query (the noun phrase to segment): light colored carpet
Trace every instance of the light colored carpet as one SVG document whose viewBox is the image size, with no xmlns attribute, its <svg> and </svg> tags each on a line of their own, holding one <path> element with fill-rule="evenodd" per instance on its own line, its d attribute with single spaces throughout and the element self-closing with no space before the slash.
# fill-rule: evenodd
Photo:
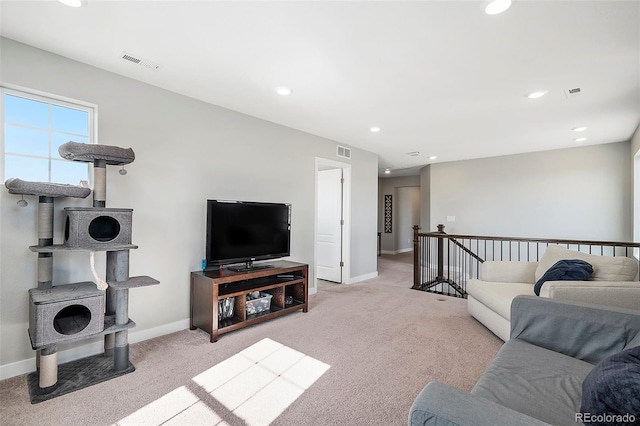
<svg viewBox="0 0 640 426">
<path fill-rule="evenodd" d="M 309 313 L 299 312 L 221 336 L 217 343 L 210 343 L 207 333 L 187 330 L 131 345 L 131 360 L 137 369 L 133 373 L 35 405 L 30 405 L 25 375 L 0 382 L 0 422 L 3 426 L 26 425 L 196 424 L 216 424 L 213 418 L 221 419 L 220 424 L 253 426 L 261 423 L 243 415 L 220 394 L 222 387 L 213 391 L 202 384 L 203 375 L 214 381 L 233 371 L 232 360 L 219 364 L 253 345 L 280 344 L 297 360 L 304 355 L 311 365 L 324 366 L 321 370 L 293 368 L 281 376 L 288 380 L 286 387 L 312 370 L 319 372 L 272 416 L 274 425 L 406 425 L 409 408 L 418 392 L 430 381 L 438 381 L 469 391 L 503 343 L 467 313 L 466 301 L 412 290 L 412 267 L 405 255 L 379 257 L 379 277 L 360 283 L 327 287 L 311 297 Z M 265 410 L 281 406 L 284 390 L 272 384 L 268 389 Z M 225 386 L 239 394 L 258 384 L 261 379 L 256 374 L 254 383 L 238 385 L 238 377 L 230 379 Z"/>
</svg>

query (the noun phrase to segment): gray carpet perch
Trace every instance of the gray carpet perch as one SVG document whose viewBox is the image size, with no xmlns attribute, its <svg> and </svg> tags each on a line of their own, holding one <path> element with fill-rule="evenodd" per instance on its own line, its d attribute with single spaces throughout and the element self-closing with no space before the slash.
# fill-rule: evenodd
<svg viewBox="0 0 640 426">
<path fill-rule="evenodd" d="M 106 207 L 106 165 L 118 165 L 123 166 L 132 162 L 135 160 L 135 154 L 131 148 L 123 148 L 109 145 L 87 144 L 74 142 L 70 141 L 60 146 L 58 151 L 62 158 L 72 161 L 93 163 L 94 167 L 94 180 L 93 207 Z"/>
<path fill-rule="evenodd" d="M 64 184 L 44 182 L 38 182 L 26 181 L 16 178 L 6 180 L 5 185 L 10 194 L 29 195 L 48 197 L 62 197 L 85 198 L 91 193 L 91 189 L 79 186 Z"/>
<path fill-rule="evenodd" d="M 123 148 L 109 145 L 89 144 L 79 143 L 70 141 L 60 146 L 58 151 L 61 157 L 71 161 L 88 162 L 92 163 L 96 160 L 105 160 L 107 165 L 124 165 L 132 163 L 135 159 L 135 152 L 130 148 Z"/>
<path fill-rule="evenodd" d="M 91 193 L 91 189 L 78 186 L 45 182 L 31 182 L 18 179 L 9 179 L 4 183 L 11 194 L 39 196 L 38 227 L 38 245 L 29 248 L 38 253 L 37 276 L 37 288 L 29 290 L 29 335 L 32 347 L 36 351 L 36 370 L 27 377 L 31 402 L 35 404 L 136 370 L 129 360 L 128 330 L 136 325 L 128 316 L 129 288 L 159 284 L 157 280 L 147 276 L 129 277 L 129 251 L 138 247 L 131 243 L 133 209 L 106 208 L 106 165 L 122 166 L 135 160 L 133 149 L 114 146 L 69 142 L 62 145 L 59 150 L 60 155 L 67 160 L 94 163 L 93 208 L 69 207 L 64 209 L 65 236 L 63 244 L 53 245 L 54 198 L 63 197 L 85 198 Z M 73 283 L 53 286 L 53 252 L 66 251 L 88 251 L 90 255 L 90 268 L 96 282 Z M 70 362 L 60 366 L 60 377 L 58 373 L 57 344 L 78 341 L 104 335 L 104 354 Z M 94 251 L 106 251 L 106 279 L 99 278 L 94 265 Z"/>
</svg>

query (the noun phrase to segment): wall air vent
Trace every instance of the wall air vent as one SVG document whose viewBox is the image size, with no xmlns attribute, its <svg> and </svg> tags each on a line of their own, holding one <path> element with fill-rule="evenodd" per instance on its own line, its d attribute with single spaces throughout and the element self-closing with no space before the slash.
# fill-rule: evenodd
<svg viewBox="0 0 640 426">
<path fill-rule="evenodd" d="M 578 88 L 569 89 L 565 89 L 564 91 L 565 95 L 567 98 L 571 98 L 577 96 L 581 94 L 581 88 L 577 87 Z"/>
<path fill-rule="evenodd" d="M 151 61 L 145 60 L 135 55 L 125 52 L 122 53 L 122 59 L 141 66 L 149 69 L 156 70 L 160 69 L 160 65 Z"/>
<path fill-rule="evenodd" d="M 337 146 L 337 156 L 343 158 L 350 159 L 351 157 L 351 150 L 352 149 L 341 146 Z"/>
</svg>

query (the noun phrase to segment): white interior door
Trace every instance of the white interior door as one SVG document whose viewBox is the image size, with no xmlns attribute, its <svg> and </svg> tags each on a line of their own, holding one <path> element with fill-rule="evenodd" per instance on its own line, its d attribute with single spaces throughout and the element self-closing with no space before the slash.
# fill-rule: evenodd
<svg viewBox="0 0 640 426">
<path fill-rule="evenodd" d="M 318 212 L 317 233 L 316 237 L 317 245 L 317 278 L 334 282 L 342 283 L 342 182 L 342 168 L 318 171 Z"/>
</svg>

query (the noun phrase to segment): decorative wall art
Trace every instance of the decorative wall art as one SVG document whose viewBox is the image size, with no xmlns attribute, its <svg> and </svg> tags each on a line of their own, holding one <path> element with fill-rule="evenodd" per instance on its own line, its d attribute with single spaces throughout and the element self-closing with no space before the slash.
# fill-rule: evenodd
<svg viewBox="0 0 640 426">
<path fill-rule="evenodd" d="M 392 195 L 384 195 L 384 233 L 392 233 Z"/>
</svg>

